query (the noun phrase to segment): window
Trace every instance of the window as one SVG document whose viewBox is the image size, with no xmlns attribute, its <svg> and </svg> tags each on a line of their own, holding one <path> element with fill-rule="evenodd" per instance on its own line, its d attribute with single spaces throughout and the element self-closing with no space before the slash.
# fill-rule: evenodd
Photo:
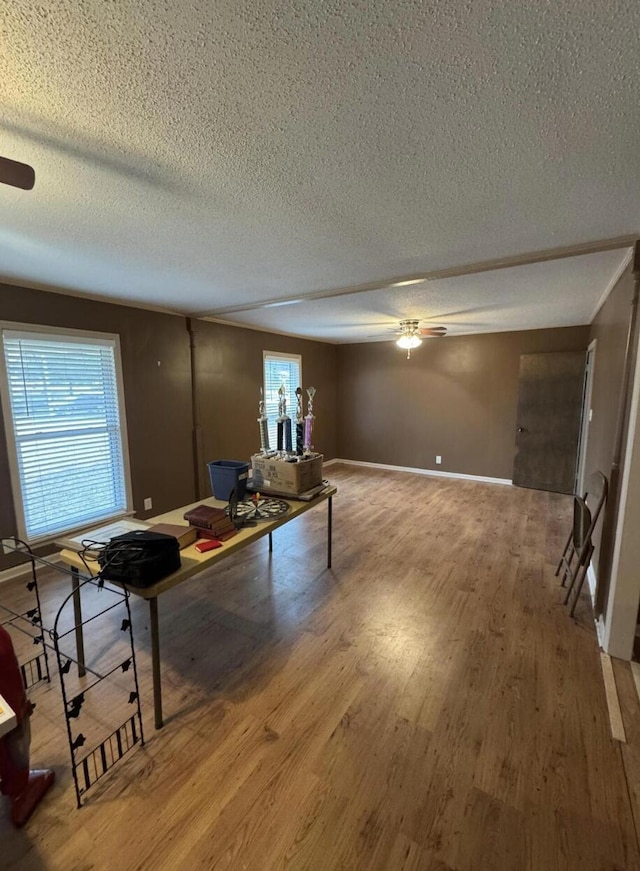
<svg viewBox="0 0 640 871">
<path fill-rule="evenodd" d="M 125 513 L 131 504 L 118 336 L 68 331 L 48 332 L 40 328 L 4 324 L 2 328 L 3 351 L 0 383 L 19 535 L 31 543 Z"/>
<path fill-rule="evenodd" d="M 265 410 L 269 420 L 268 429 L 271 449 L 275 449 L 277 444 L 277 428 L 276 421 L 278 416 L 279 390 L 280 386 L 284 384 L 286 393 L 287 413 L 295 424 L 297 405 L 297 400 L 295 392 L 298 386 L 302 387 L 301 356 L 263 351 Z"/>
</svg>

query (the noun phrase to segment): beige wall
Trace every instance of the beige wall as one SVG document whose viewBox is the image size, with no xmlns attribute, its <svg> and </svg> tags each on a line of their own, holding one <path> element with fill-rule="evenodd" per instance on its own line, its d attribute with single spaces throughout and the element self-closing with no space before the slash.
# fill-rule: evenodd
<svg viewBox="0 0 640 871">
<path fill-rule="evenodd" d="M 507 479 L 512 475 L 520 354 L 587 349 L 589 327 L 568 328 L 475 335 L 426 340 L 410 359 L 392 342 L 347 345 L 339 347 L 338 454 L 341 458 Z M 442 455 L 442 465 L 435 466 L 435 455 Z"/>
<path fill-rule="evenodd" d="M 0 285 L 0 320 L 113 333 L 120 335 L 134 507 L 139 517 L 150 516 L 142 510 L 144 497 L 153 498 L 153 515 L 194 500 L 195 494 L 192 424 L 192 388 L 189 337 L 186 318 L 9 285 Z M 316 385 L 317 445 L 329 458 L 336 454 L 336 346 L 284 337 L 256 331 L 198 322 L 199 347 L 197 380 L 202 409 L 204 459 L 247 458 L 260 446 L 257 425 L 258 389 L 262 382 L 262 349 L 303 354 L 303 382 Z M 0 536 L 10 536 L 16 531 L 4 427 L 0 428 Z M 0 570 L 15 562 L 14 558 L 0 558 Z"/>
</svg>

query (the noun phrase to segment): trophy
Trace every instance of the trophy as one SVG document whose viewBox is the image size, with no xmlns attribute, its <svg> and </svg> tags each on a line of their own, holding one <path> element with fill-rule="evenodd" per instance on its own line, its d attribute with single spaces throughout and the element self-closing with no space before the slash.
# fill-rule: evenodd
<svg viewBox="0 0 640 871">
<path fill-rule="evenodd" d="M 299 457 L 303 455 L 304 441 L 304 423 L 302 399 L 302 389 L 298 386 L 295 392 L 297 399 L 296 428 L 296 453 Z"/>
<path fill-rule="evenodd" d="M 313 401 L 316 391 L 315 387 L 311 387 L 307 389 L 308 403 L 307 415 L 305 416 L 304 439 L 304 451 L 305 455 L 310 455 L 313 449 L 312 438 L 313 426 L 315 418 L 313 414 Z"/>
<path fill-rule="evenodd" d="M 277 449 L 278 453 L 282 453 L 284 449 L 284 410 L 286 401 L 284 384 L 282 384 L 278 391 L 279 396 L 278 407 L 277 430 Z"/>
<path fill-rule="evenodd" d="M 291 418 L 287 415 L 286 410 L 286 399 L 285 397 L 283 406 L 284 416 L 284 425 L 285 447 L 285 452 L 292 453 L 292 423 Z"/>
<path fill-rule="evenodd" d="M 277 450 L 282 454 L 292 451 L 292 434 L 291 419 L 287 414 L 287 408 L 286 389 L 283 383 L 278 391 L 279 395 L 279 403 L 278 405 L 279 415 L 277 419 Z"/>
<path fill-rule="evenodd" d="M 259 413 L 259 418 L 257 419 L 259 426 L 261 449 L 262 454 L 266 456 L 270 453 L 268 426 L 268 419 L 265 410 L 265 406 L 263 394 L 263 389 L 261 386 L 260 390 Z"/>
</svg>

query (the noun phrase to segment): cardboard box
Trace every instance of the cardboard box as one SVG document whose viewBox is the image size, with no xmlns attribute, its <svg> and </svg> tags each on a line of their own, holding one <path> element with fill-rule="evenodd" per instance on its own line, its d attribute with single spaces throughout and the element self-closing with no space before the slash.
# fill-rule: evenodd
<svg viewBox="0 0 640 871">
<path fill-rule="evenodd" d="M 256 454 L 251 457 L 252 475 L 251 483 L 253 487 L 262 490 L 266 493 L 271 489 L 287 494 L 296 495 L 304 492 L 322 483 L 322 473 L 323 455 L 317 454 L 294 463 L 289 462 Z"/>
</svg>

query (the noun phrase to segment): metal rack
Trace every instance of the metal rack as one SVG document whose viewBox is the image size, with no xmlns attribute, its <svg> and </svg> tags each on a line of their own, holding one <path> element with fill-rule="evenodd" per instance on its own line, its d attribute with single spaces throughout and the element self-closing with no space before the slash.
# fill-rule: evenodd
<svg viewBox="0 0 640 871">
<path fill-rule="evenodd" d="M 113 767 L 137 745 L 144 746 L 144 738 L 129 597 L 128 591 L 108 585 L 99 574 L 93 576 L 87 564 L 88 578 L 80 582 L 77 572 L 36 555 L 26 543 L 18 539 L 4 539 L 14 543 L 12 550 L 27 557 L 31 564 L 31 580 L 25 587 L 34 594 L 36 606 L 20 613 L 0 603 L 0 611 L 10 616 L 1 625 L 15 629 L 32 638 L 35 645 L 42 645 L 42 652 L 20 665 L 25 687 L 29 689 L 44 680 L 51 681 L 48 651 L 53 650 L 57 661 L 77 806 L 81 808 L 85 794 Z M 84 637 L 84 626 L 95 625 L 108 614 L 111 623 L 114 617 L 120 617 L 120 628 L 128 642 L 125 656 L 105 667 L 97 663 L 88 664 L 84 645 L 77 642 Z M 72 578 L 72 591 L 65 597 L 56 614 L 51 628 L 43 625 L 36 570 L 36 565 L 46 565 Z M 106 688 L 113 690 L 124 707 L 134 706 L 133 711 L 104 737 L 103 716 L 99 720 L 98 734 L 92 741 L 84 734 L 92 724 L 83 722 L 93 703 Z M 107 599 L 87 617 L 83 618 L 82 595 L 94 590 Z M 70 638 L 77 640 L 72 653 L 67 649 Z"/>
<path fill-rule="evenodd" d="M 39 593 L 35 561 L 31 559 L 31 580 L 25 584 L 25 588 L 34 595 L 34 607 L 30 608 L 23 612 L 16 612 L 0 603 L 0 611 L 9 616 L 0 623 L 1 626 L 11 628 L 33 639 L 33 645 L 38 646 L 42 645 L 42 650 L 33 657 L 19 664 L 25 688 L 27 691 L 43 681 L 50 683 L 51 679 L 48 654 L 42 629 L 42 612 Z M 11 540 L 17 543 L 24 544 L 16 539 Z"/>
</svg>

